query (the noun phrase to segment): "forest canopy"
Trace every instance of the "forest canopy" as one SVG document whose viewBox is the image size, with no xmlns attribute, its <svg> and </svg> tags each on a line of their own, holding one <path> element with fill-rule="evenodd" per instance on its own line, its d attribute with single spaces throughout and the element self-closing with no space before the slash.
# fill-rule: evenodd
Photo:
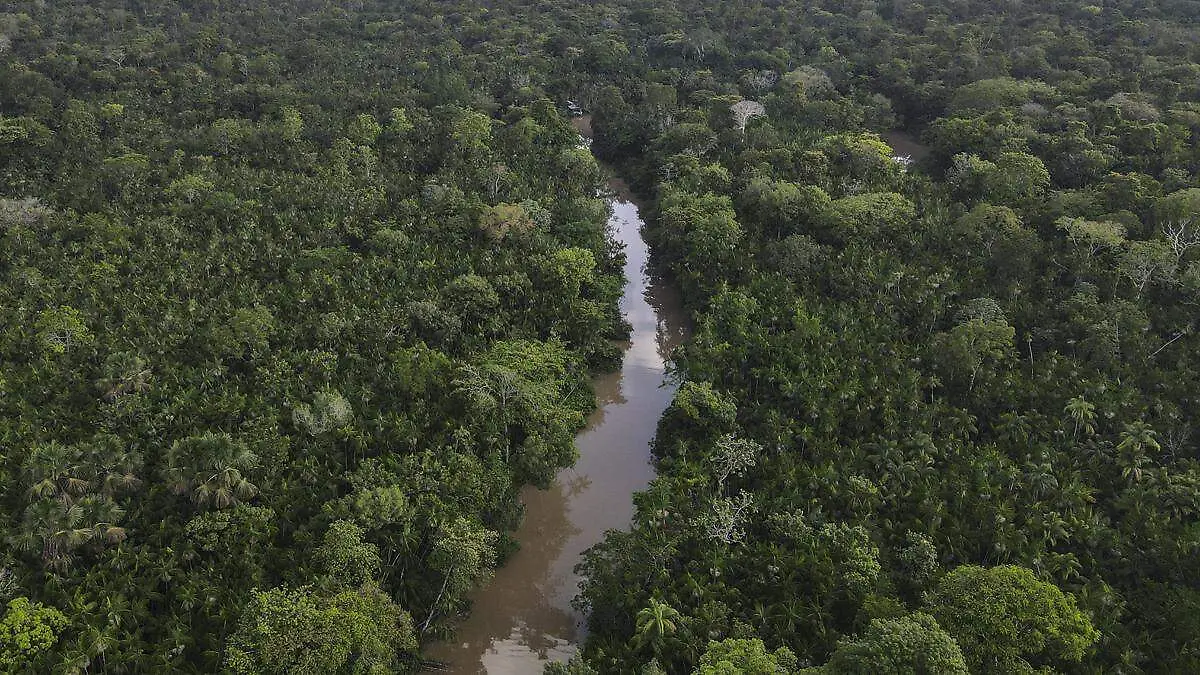
<svg viewBox="0 0 1200 675">
<path fill-rule="evenodd" d="M 588 379 L 619 360 L 622 251 L 608 238 L 602 169 L 568 122 L 568 99 L 591 116 L 595 154 L 625 175 L 646 200 L 647 239 L 680 288 L 697 329 L 673 359 L 679 388 L 652 445 L 659 478 L 639 496 L 632 530 L 610 533 L 582 562 L 591 632 L 581 657 L 557 672 L 777 673 L 940 672 L 1200 672 L 1200 410 L 1200 39 L 1200 2 L 885 2 L 644 0 L 451 2 L 155 2 L 0 2 L 0 510 L 0 670 L 7 672 L 393 672 L 419 669 L 421 646 L 450 634 L 470 595 L 512 551 L 522 485 L 544 486 L 574 458 L 573 435 L 594 403 Z"/>
</svg>

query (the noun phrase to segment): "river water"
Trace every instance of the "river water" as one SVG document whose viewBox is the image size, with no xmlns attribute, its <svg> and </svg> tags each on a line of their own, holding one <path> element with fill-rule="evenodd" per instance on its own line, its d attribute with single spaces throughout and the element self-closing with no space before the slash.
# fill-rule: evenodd
<svg viewBox="0 0 1200 675">
<path fill-rule="evenodd" d="M 914 162 L 919 162 L 930 154 L 930 149 L 919 141 L 917 137 L 910 133 L 900 130 L 883 132 L 880 137 L 893 148 L 896 157 L 907 157 Z"/>
<path fill-rule="evenodd" d="M 525 521 L 514 535 L 522 547 L 473 598 L 472 614 L 458 627 L 454 641 L 431 646 L 425 656 L 447 664 L 446 672 L 495 675 L 540 673 L 548 660 L 564 661 L 574 654 L 586 631 L 585 617 L 571 607 L 571 600 L 578 592 L 579 577 L 572 571 L 586 549 L 599 542 L 606 530 L 626 528 L 632 518 L 632 493 L 645 488 L 654 476 L 649 449 L 659 419 L 672 398 L 676 386 L 664 373 L 670 351 L 686 336 L 686 318 L 674 289 L 649 267 L 648 249 L 639 232 L 642 222 L 637 206 L 623 181 L 610 181 L 612 210 L 610 221 L 612 235 L 626 246 L 626 282 L 621 308 L 632 329 L 620 372 L 602 374 L 594 380 L 598 406 L 575 441 L 580 455 L 575 467 L 561 471 L 548 491 L 526 488 L 522 495 L 526 510 Z"/>
</svg>

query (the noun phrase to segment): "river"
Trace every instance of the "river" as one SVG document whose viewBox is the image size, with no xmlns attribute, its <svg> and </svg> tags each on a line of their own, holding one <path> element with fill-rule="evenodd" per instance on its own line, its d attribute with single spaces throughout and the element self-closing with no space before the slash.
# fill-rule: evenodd
<svg viewBox="0 0 1200 675">
<path fill-rule="evenodd" d="M 917 137 L 911 133 L 900 130 L 894 130 L 881 133 L 881 137 L 893 148 L 894 155 L 898 157 L 906 157 L 915 162 L 919 162 L 930 154 L 930 149 L 919 141 Z"/>
<path fill-rule="evenodd" d="M 521 495 L 526 509 L 524 522 L 514 535 L 522 547 L 473 598 L 472 614 L 458 626 L 454 641 L 431 646 L 425 656 L 447 664 L 445 672 L 495 675 L 540 673 L 548 660 L 564 661 L 575 653 L 586 632 L 586 618 L 570 606 L 580 580 L 573 570 L 586 549 L 599 542 L 606 530 L 627 528 L 633 513 L 632 494 L 646 487 L 654 475 L 649 449 L 659 418 L 673 397 L 675 386 L 664 372 L 671 351 L 687 334 L 687 322 L 674 289 L 649 267 L 648 249 L 640 233 L 642 221 L 636 204 L 625 183 L 615 178 L 610 182 L 612 213 L 609 223 L 614 237 L 626 246 L 626 283 L 621 308 L 632 329 L 620 371 L 599 375 L 594 382 L 598 406 L 576 440 L 580 458 L 574 467 L 561 471 L 548 491 L 526 488 Z"/>
</svg>

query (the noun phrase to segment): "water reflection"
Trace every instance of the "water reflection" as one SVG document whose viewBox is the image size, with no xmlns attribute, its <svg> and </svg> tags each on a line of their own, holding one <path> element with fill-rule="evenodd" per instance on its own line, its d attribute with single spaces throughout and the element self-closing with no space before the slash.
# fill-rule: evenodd
<svg viewBox="0 0 1200 675">
<path fill-rule="evenodd" d="M 522 547 L 475 597 L 471 616 L 458 627 L 456 642 L 432 646 L 426 656 L 447 663 L 449 672 L 492 675 L 538 673 L 547 661 L 569 659 L 586 632 L 585 619 L 569 604 L 580 588 L 574 569 L 583 551 L 599 541 L 606 530 L 627 527 L 633 512 L 631 494 L 644 488 L 654 476 L 648 449 L 660 416 L 670 402 L 675 387 L 664 374 L 669 352 L 685 338 L 688 326 L 674 289 L 649 268 L 648 250 L 638 231 L 643 222 L 625 184 L 614 180 L 611 225 L 615 237 L 626 244 L 626 285 L 620 308 L 633 329 L 620 372 L 600 375 L 594 383 L 600 407 L 589 418 L 587 427 L 575 440 L 581 456 L 575 467 L 561 472 L 549 490 L 526 489 L 522 494 L 527 518 L 515 535 Z"/>
</svg>

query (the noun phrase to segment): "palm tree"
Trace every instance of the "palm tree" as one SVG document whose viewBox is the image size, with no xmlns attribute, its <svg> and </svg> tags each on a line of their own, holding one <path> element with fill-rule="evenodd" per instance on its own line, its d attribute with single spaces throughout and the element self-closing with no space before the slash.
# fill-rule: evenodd
<svg viewBox="0 0 1200 675">
<path fill-rule="evenodd" d="M 52 442 L 34 447 L 26 458 L 23 467 L 30 486 L 29 491 L 34 498 L 54 499 L 68 506 L 88 491 L 89 485 L 84 468 L 75 447 Z"/>
<path fill-rule="evenodd" d="M 1039 500 L 1058 492 L 1059 484 L 1050 463 L 1040 463 L 1033 465 L 1025 470 L 1023 478 L 1031 493 L 1035 499 Z"/>
<path fill-rule="evenodd" d="M 1090 436 L 1095 433 L 1094 420 L 1095 422 L 1095 406 L 1091 403 L 1087 401 L 1080 395 L 1069 400 L 1065 410 L 1075 423 L 1073 435 L 1077 437 L 1081 427 L 1085 434 Z"/>
<path fill-rule="evenodd" d="M 681 616 L 679 612 L 665 603 L 660 602 L 654 598 L 650 598 L 650 605 L 638 612 L 636 619 L 636 630 L 634 638 L 635 647 L 640 650 L 649 645 L 656 655 L 666 639 L 677 632 L 677 622 Z"/>
<path fill-rule="evenodd" d="M 258 495 L 258 488 L 248 480 L 244 474 L 257 466 L 258 458 L 246 445 L 235 441 L 228 434 L 207 433 L 175 442 L 167 453 L 168 476 L 177 494 L 190 493 L 194 502 L 201 506 L 211 506 L 219 509 L 228 508 Z"/>
<path fill-rule="evenodd" d="M 119 492 L 137 487 L 141 482 L 136 473 L 141 464 L 140 456 L 127 450 L 114 437 L 100 436 L 90 441 L 65 446 L 55 441 L 32 448 L 23 466 L 30 493 L 35 498 L 54 499 L 68 506 L 90 495 L 99 494 L 111 499 Z"/>
<path fill-rule="evenodd" d="M 1149 424 L 1143 421 L 1127 424 L 1120 435 L 1120 440 L 1117 446 L 1123 477 L 1136 481 L 1141 479 L 1144 468 L 1152 463 L 1146 454 L 1146 450 L 1159 451 L 1161 447 L 1155 437 L 1156 433 Z"/>
<path fill-rule="evenodd" d="M 81 445 L 81 451 L 91 472 L 92 490 L 111 498 L 122 492 L 132 490 L 141 485 L 141 480 L 137 474 L 142 466 L 142 457 L 138 453 L 130 451 L 117 439 L 111 436 L 100 436 L 87 443 Z"/>
<path fill-rule="evenodd" d="M 125 530 L 116 524 L 124 517 L 124 510 L 114 502 L 103 497 L 87 496 L 74 503 L 68 504 L 56 499 L 43 498 L 33 502 L 26 508 L 21 532 L 13 541 L 17 546 L 26 550 L 40 550 L 43 564 L 60 572 L 68 569 L 75 550 L 91 542 L 102 544 L 115 544 L 127 538 Z"/>
<path fill-rule="evenodd" d="M 90 532 L 87 540 L 115 544 L 127 539 L 126 529 L 117 524 L 124 518 L 125 512 L 116 502 L 106 498 L 96 498 L 90 497 L 80 503 L 85 507 L 87 515 L 85 522 L 89 523 Z"/>
<path fill-rule="evenodd" d="M 54 499 L 41 499 L 30 504 L 25 511 L 24 522 L 16 542 L 18 547 L 27 550 L 40 550 L 43 563 L 49 567 L 61 571 L 68 568 L 72 550 L 86 542 L 91 536 L 92 530 L 84 525 L 83 508 L 77 505 L 67 505 Z"/>
</svg>

